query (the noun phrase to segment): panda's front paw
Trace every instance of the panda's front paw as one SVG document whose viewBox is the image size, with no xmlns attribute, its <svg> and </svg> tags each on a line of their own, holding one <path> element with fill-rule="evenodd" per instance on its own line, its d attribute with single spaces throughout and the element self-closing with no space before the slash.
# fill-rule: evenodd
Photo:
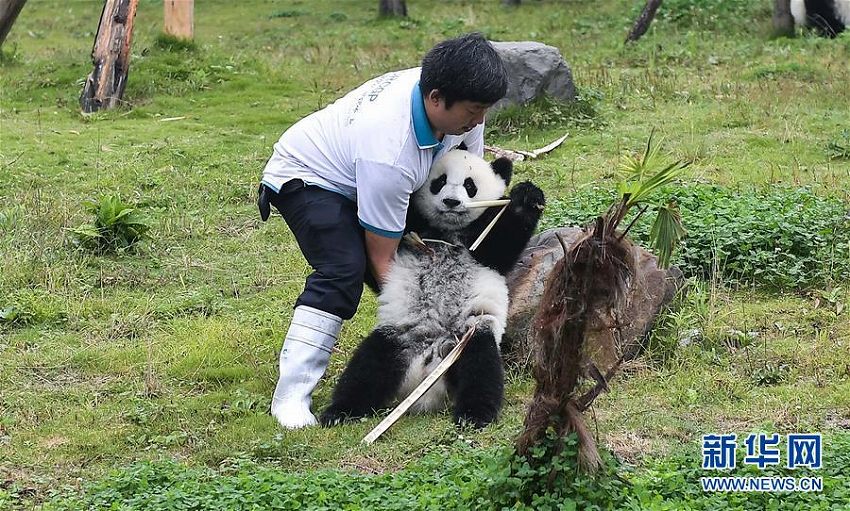
<svg viewBox="0 0 850 511">
<path fill-rule="evenodd" d="M 511 191 L 509 197 L 511 201 L 511 206 L 517 213 L 526 214 L 531 214 L 539 217 L 545 206 L 545 197 L 543 191 L 531 182 L 525 181 L 514 186 Z"/>
</svg>

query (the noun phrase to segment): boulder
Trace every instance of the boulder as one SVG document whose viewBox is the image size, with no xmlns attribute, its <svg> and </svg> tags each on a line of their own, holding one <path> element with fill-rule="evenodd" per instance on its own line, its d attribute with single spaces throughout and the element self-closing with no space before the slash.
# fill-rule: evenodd
<svg viewBox="0 0 850 511">
<path fill-rule="evenodd" d="M 586 333 L 585 354 L 604 375 L 622 355 L 625 361 L 632 359 L 640 353 L 647 335 L 651 330 L 658 315 L 672 300 L 685 283 L 682 273 L 678 268 L 658 269 L 655 255 L 637 246 L 633 246 L 636 273 L 631 278 L 626 302 L 621 310 L 610 312 L 603 325 L 590 325 Z M 563 258 L 563 249 L 556 236 L 558 232 L 569 248 L 582 234 L 582 229 L 575 227 L 562 227 L 547 230 L 537 235 L 530 240 L 517 265 L 507 278 L 511 300 L 508 315 L 507 328 L 502 341 L 503 353 L 507 361 L 516 365 L 527 366 L 532 352 L 533 334 L 531 324 L 542 295 L 546 278 L 556 262 Z"/>
<path fill-rule="evenodd" d="M 510 105 L 523 105 L 544 94 L 561 101 L 571 101 L 575 99 L 576 93 L 571 71 L 557 48 L 537 42 L 492 42 L 494 47 L 502 58 L 508 74 L 508 88 L 506 96 L 492 107 L 492 112 Z"/>
</svg>

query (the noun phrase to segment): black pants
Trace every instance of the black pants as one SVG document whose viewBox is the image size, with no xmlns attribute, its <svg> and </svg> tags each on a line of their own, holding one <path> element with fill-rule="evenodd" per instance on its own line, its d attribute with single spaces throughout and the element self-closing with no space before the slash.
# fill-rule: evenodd
<svg viewBox="0 0 850 511">
<path fill-rule="evenodd" d="M 365 249 L 364 230 L 358 220 L 356 203 L 337 193 L 314 186 L 305 186 L 301 180 L 293 180 L 284 184 L 278 193 L 268 188 L 271 197 L 270 202 L 280 212 L 296 239 L 301 251 L 313 270 L 306 280 L 305 287 L 294 306 L 305 305 L 348 319 L 354 315 L 362 294 L 364 278 L 374 290 L 374 279 L 368 269 Z"/>
</svg>

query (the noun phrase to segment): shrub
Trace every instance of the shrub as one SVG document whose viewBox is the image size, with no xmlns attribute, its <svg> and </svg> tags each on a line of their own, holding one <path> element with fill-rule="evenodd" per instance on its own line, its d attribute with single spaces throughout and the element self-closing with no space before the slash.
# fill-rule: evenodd
<svg viewBox="0 0 850 511">
<path fill-rule="evenodd" d="M 808 188 L 776 188 L 757 190 L 736 190 L 710 185 L 696 185 L 663 191 L 664 196 L 672 196 L 679 206 L 687 235 L 672 261 L 688 276 L 709 278 L 716 269 L 726 284 L 754 285 L 780 290 L 809 288 L 844 281 L 850 277 L 850 221 L 847 204 L 840 199 L 818 195 Z M 613 196 L 610 191 L 595 188 L 587 189 L 565 199 L 549 201 L 542 228 L 562 225 L 584 225 L 607 207 Z M 648 246 L 650 226 L 643 218 L 630 231 L 631 238 L 643 246 Z"/>
<path fill-rule="evenodd" d="M 99 253 L 114 252 L 120 252 L 134 248 L 141 241 L 146 238 L 149 227 L 145 220 L 137 210 L 126 204 L 116 195 L 104 196 L 97 202 L 87 202 L 86 206 L 94 216 L 93 222 L 71 229 L 78 244 L 84 248 Z"/>
</svg>

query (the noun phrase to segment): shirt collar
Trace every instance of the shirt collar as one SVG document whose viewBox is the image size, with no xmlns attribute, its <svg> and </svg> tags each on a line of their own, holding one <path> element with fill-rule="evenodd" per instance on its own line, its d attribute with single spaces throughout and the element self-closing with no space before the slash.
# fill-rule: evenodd
<svg viewBox="0 0 850 511">
<path fill-rule="evenodd" d="M 427 149 L 432 148 L 436 151 L 442 148 L 442 143 L 436 139 L 427 117 L 425 108 L 424 99 L 421 92 L 418 80 L 413 89 L 411 95 L 411 112 L 415 137 L 419 149 Z"/>
</svg>

